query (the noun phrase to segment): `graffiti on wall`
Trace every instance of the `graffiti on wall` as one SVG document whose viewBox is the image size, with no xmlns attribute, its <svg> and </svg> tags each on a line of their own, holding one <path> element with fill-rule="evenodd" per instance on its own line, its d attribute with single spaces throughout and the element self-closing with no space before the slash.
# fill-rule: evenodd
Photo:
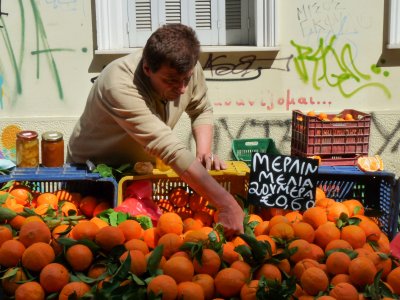
<svg viewBox="0 0 400 300">
<path fill-rule="evenodd" d="M 19 35 L 12 35 L 7 26 L 6 18 L 0 15 L 0 24 L 2 33 L 1 37 L 7 54 L 0 57 L 0 65 L 10 64 L 11 74 L 6 74 L 0 68 L 0 86 L 1 90 L 0 97 L 0 109 L 4 109 L 4 104 L 5 86 L 6 82 L 14 82 L 15 86 L 12 90 L 18 95 L 21 95 L 23 91 L 23 85 L 22 78 L 23 64 L 25 56 L 30 54 L 35 57 L 36 68 L 34 74 L 36 80 L 40 79 L 42 71 L 40 67 L 43 63 L 47 63 L 53 79 L 53 84 L 57 90 L 58 96 L 60 100 L 64 100 L 64 92 L 60 75 L 59 68 L 54 55 L 55 52 L 76 51 L 69 48 L 51 48 L 47 36 L 42 17 L 35 1 L 30 1 L 31 12 L 33 15 L 33 24 L 26 24 L 26 1 L 18 1 L 19 8 L 19 17 L 11 13 L 6 13 L 7 18 L 11 18 L 20 17 L 20 31 Z M 27 28 L 34 28 L 36 45 L 26 45 Z M 15 103 L 17 97 L 9 96 L 11 106 Z M 48 86 L 48 81 L 45 86 Z"/>
<path fill-rule="evenodd" d="M 337 88 L 344 98 L 349 98 L 363 90 L 371 88 L 379 88 L 387 98 L 391 98 L 391 93 L 387 87 L 383 84 L 372 80 L 372 75 L 361 72 L 355 63 L 354 58 L 350 44 L 345 44 L 339 51 L 335 49 L 334 44 L 337 36 L 332 36 L 326 46 L 322 37 L 316 50 L 310 46 L 298 44 L 292 40 L 291 44 L 295 49 L 297 53 L 293 59 L 296 70 L 303 82 L 312 84 L 313 88 L 320 90 L 323 83 L 332 88 Z M 381 74 L 381 69 L 375 65 L 371 65 L 371 71 L 375 74 Z M 382 73 L 384 77 L 388 77 L 390 73 L 386 71 Z"/>
</svg>

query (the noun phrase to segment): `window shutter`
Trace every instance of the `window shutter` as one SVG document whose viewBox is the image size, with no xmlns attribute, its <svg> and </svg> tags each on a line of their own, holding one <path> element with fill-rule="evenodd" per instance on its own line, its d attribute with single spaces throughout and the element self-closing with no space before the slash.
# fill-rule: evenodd
<svg viewBox="0 0 400 300">
<path fill-rule="evenodd" d="M 390 11 L 389 32 L 389 43 L 388 48 L 400 48 L 400 0 L 390 0 Z"/>
<path fill-rule="evenodd" d="M 168 24 L 182 23 L 182 17 L 181 19 L 182 13 L 181 4 L 181 0 L 166 0 L 165 3 L 165 23 Z"/>
<path fill-rule="evenodd" d="M 250 31 L 249 22 L 249 0 L 225 0 L 225 16 L 226 38 L 226 45 L 249 45 L 249 29 Z"/>
</svg>

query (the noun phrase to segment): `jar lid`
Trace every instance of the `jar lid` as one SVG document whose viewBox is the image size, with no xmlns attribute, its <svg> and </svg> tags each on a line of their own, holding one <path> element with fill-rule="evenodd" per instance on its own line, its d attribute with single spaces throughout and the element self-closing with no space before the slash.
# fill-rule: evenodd
<svg viewBox="0 0 400 300">
<path fill-rule="evenodd" d="M 62 139 L 63 137 L 62 133 L 55 131 L 48 131 L 42 134 L 42 139 L 46 141 L 58 141 Z"/>
<path fill-rule="evenodd" d="M 38 133 L 36 131 L 26 130 L 25 131 L 21 131 L 17 133 L 17 138 L 28 140 L 36 139 L 38 137 Z"/>
</svg>

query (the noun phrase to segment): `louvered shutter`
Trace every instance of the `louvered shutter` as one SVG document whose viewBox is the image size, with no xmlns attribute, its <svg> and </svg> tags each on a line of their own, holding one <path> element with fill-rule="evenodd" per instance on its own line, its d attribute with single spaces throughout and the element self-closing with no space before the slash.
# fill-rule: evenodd
<svg viewBox="0 0 400 300">
<path fill-rule="evenodd" d="M 226 38 L 226 45 L 249 45 L 249 32 L 250 28 L 249 23 L 249 0 L 225 0 L 225 16 Z"/>
</svg>

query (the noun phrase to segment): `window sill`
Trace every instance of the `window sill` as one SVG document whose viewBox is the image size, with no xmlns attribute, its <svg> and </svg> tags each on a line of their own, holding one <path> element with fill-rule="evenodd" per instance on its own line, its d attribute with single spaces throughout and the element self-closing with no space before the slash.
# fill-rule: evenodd
<svg viewBox="0 0 400 300">
<path fill-rule="evenodd" d="M 204 53 L 217 52 L 270 52 L 276 52 L 281 49 L 278 47 L 268 47 L 246 46 L 202 46 L 200 50 Z M 135 50 L 140 48 L 120 48 L 122 49 L 99 50 L 95 50 L 95 55 L 113 55 L 128 54 Z"/>
<path fill-rule="evenodd" d="M 389 49 L 400 49 L 400 44 L 387 44 L 386 48 Z"/>
</svg>

